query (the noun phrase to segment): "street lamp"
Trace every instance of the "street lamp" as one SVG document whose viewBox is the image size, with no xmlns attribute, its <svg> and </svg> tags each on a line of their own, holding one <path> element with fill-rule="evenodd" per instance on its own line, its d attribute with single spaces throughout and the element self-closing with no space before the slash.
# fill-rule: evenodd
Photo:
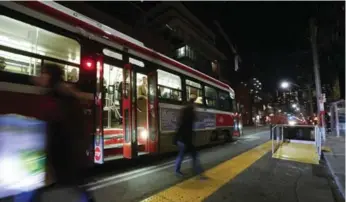
<svg viewBox="0 0 346 202">
<path fill-rule="evenodd" d="M 281 88 L 286 89 L 290 86 L 290 83 L 286 81 L 283 81 L 281 84 Z"/>
<path fill-rule="evenodd" d="M 292 85 L 298 87 L 300 87 L 298 84 L 286 81 L 282 81 L 284 82 L 281 82 L 280 86 L 282 87 L 280 88 L 286 89 L 290 87 Z"/>
<path fill-rule="evenodd" d="M 292 107 L 295 108 L 297 107 L 297 104 L 292 104 Z"/>
</svg>

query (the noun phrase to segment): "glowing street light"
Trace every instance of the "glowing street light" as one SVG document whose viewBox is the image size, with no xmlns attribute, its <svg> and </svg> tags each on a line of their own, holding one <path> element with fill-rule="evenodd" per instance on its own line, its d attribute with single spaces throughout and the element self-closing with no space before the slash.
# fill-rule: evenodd
<svg viewBox="0 0 346 202">
<path fill-rule="evenodd" d="M 295 108 L 297 107 L 297 104 L 292 104 L 292 107 Z"/>
<path fill-rule="evenodd" d="M 290 86 L 290 83 L 286 81 L 283 81 L 281 84 L 281 88 L 286 89 Z"/>
<path fill-rule="evenodd" d="M 300 87 L 298 84 L 291 82 L 286 81 L 282 81 L 280 85 L 281 88 L 286 89 L 288 88 L 292 85 L 296 87 Z"/>
</svg>

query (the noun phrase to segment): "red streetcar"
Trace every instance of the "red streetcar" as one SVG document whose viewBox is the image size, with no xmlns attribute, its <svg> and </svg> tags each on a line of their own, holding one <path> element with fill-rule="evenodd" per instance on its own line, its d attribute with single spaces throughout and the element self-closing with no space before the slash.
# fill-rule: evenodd
<svg viewBox="0 0 346 202">
<path fill-rule="evenodd" d="M 14 113 L 39 118 L 38 103 L 44 101 L 43 89 L 31 85 L 30 79 L 40 74 L 40 67 L 47 63 L 58 63 L 65 71 L 65 80 L 76 85 L 84 92 L 94 95 L 95 101 L 85 106 L 85 118 L 88 122 L 88 134 L 92 135 L 91 141 L 94 145 L 94 162 L 101 164 L 107 161 L 123 158 L 132 158 L 145 154 L 155 154 L 169 152 L 176 149 L 172 142 L 172 138 L 177 125 L 180 110 L 191 95 L 197 96 L 197 112 L 198 120 L 195 126 L 196 144 L 199 146 L 231 140 L 233 135 L 241 135 L 241 121 L 235 114 L 235 93 L 228 85 L 150 49 L 142 43 L 111 28 L 52 1 L 38 2 L 0 2 L 0 25 L 0 94 L 2 101 L 1 114 Z"/>
</svg>

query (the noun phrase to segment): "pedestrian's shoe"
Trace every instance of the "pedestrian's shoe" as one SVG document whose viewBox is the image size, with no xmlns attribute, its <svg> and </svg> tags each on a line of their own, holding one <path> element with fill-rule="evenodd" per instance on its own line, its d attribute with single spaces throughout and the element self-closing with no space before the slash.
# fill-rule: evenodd
<svg viewBox="0 0 346 202">
<path fill-rule="evenodd" d="M 177 177 L 184 177 L 184 174 L 180 171 L 176 171 L 175 174 Z"/>
</svg>

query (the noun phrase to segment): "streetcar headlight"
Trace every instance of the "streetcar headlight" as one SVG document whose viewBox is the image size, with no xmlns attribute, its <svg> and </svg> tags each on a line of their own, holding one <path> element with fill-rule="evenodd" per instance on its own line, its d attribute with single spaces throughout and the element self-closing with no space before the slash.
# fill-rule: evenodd
<svg viewBox="0 0 346 202">
<path fill-rule="evenodd" d="M 142 139 L 147 139 L 148 137 L 148 131 L 146 130 L 142 130 L 140 134 Z"/>
</svg>

